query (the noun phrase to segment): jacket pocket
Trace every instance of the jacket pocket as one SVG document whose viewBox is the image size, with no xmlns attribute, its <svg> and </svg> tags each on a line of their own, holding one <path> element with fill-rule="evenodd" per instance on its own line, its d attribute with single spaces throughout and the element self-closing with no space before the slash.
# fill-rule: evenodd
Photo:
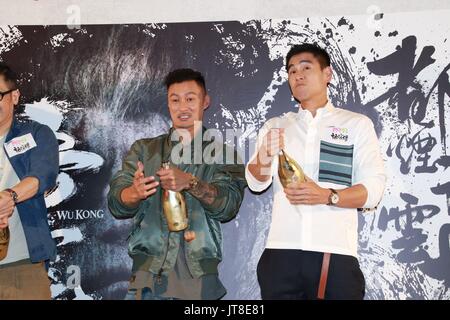
<svg viewBox="0 0 450 320">
<path fill-rule="evenodd" d="M 137 233 L 141 228 L 141 224 L 143 219 L 144 219 L 145 213 L 142 209 L 137 213 L 139 214 L 135 217 L 132 230 L 129 234 L 126 240 L 127 241 Z"/>
<path fill-rule="evenodd" d="M 354 145 L 343 145 L 327 142 L 322 140 L 320 144 L 320 153 L 319 176 L 319 182 L 328 182 L 348 186 L 352 186 L 352 174 L 353 152 Z"/>
</svg>

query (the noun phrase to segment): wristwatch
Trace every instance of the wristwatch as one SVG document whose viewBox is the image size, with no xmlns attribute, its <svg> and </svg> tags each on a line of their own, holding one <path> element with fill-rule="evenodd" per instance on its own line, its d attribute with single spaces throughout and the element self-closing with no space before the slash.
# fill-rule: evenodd
<svg viewBox="0 0 450 320">
<path fill-rule="evenodd" d="M 196 187 L 199 181 L 199 179 L 195 176 L 191 174 L 191 178 L 189 182 L 189 186 L 188 190 L 190 190 Z"/>
<path fill-rule="evenodd" d="M 329 196 L 327 205 L 336 205 L 339 201 L 339 196 L 336 190 L 329 188 L 329 189 L 331 192 Z"/>
<path fill-rule="evenodd" d="M 5 191 L 9 193 L 14 203 L 17 204 L 18 202 L 18 194 L 13 190 L 9 188 L 8 188 L 3 191 Z"/>
</svg>

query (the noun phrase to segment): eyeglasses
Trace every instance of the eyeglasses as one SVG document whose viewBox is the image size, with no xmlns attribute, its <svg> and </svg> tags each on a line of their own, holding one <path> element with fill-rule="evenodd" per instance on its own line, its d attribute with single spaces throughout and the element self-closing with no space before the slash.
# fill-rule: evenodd
<svg viewBox="0 0 450 320">
<path fill-rule="evenodd" d="M 0 92 L 0 101 L 2 101 L 3 97 L 8 94 L 12 92 L 13 91 L 18 90 L 16 89 L 12 89 L 4 92 Z"/>
</svg>

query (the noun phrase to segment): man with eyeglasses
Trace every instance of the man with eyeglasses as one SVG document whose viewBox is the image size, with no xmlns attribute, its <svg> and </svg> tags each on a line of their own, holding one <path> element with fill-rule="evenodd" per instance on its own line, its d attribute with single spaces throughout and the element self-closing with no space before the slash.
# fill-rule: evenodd
<svg viewBox="0 0 450 320">
<path fill-rule="evenodd" d="M 14 118 L 14 109 L 19 101 L 20 94 L 17 84 L 17 77 L 10 67 L 0 61 L 0 142 L 2 146 L 0 152 L 0 300 L 43 300 L 51 298 L 50 283 L 47 274 L 48 262 L 56 257 L 56 245 L 50 234 L 44 197 L 45 192 L 55 186 L 59 168 L 58 141 L 50 128 L 34 121 L 20 121 Z"/>
</svg>

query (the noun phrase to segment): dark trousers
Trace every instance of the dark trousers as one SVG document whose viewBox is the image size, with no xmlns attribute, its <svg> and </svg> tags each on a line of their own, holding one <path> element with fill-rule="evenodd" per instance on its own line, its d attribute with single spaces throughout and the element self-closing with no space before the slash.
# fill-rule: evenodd
<svg viewBox="0 0 450 320">
<path fill-rule="evenodd" d="M 258 281 L 261 289 L 261 295 L 263 300 L 275 300 L 279 299 L 288 300 L 294 300 L 317 299 L 317 295 L 322 265 L 323 253 L 319 252 L 285 249 L 265 249 L 259 261 L 257 268 Z M 333 299 L 360 300 L 364 298 L 365 290 L 365 281 L 357 259 L 352 256 L 335 254 L 331 254 L 330 260 L 328 277 L 325 294 L 325 299 Z"/>
</svg>

